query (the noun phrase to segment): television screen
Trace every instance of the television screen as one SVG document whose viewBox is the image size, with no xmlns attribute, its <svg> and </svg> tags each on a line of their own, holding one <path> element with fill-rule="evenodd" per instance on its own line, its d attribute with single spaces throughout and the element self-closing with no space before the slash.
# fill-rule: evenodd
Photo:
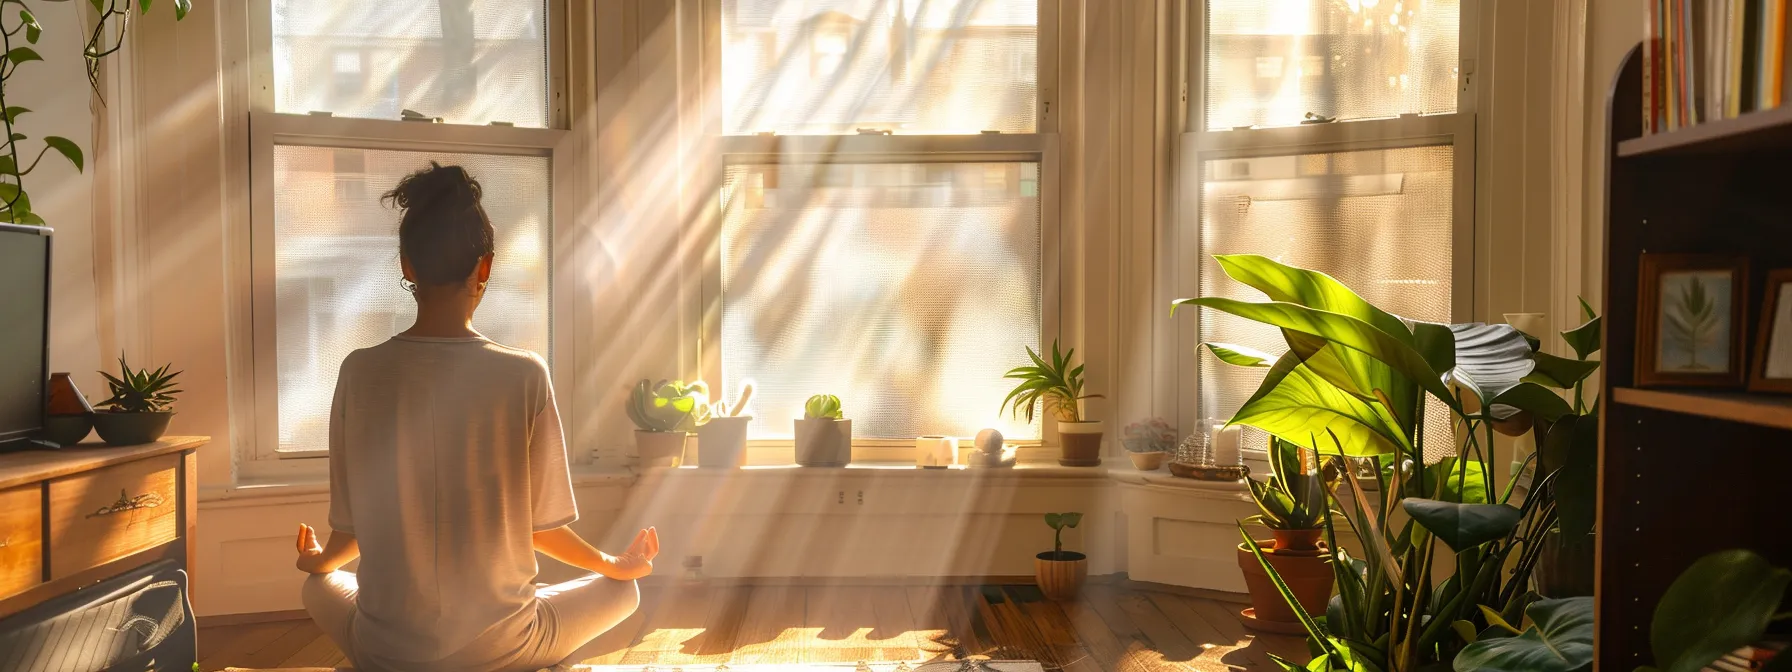
<svg viewBox="0 0 1792 672">
<path fill-rule="evenodd" d="M 42 427 L 45 404 L 47 365 L 48 290 L 50 254 L 50 228 L 0 224 L 0 447 L 16 447 L 34 436 Z"/>
</svg>

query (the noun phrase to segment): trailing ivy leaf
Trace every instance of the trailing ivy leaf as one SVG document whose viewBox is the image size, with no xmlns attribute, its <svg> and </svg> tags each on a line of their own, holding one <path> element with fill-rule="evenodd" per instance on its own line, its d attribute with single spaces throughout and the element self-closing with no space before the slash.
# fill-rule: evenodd
<svg viewBox="0 0 1792 672">
<path fill-rule="evenodd" d="M 192 5 L 191 0 L 175 0 L 175 17 L 177 21 L 184 19 L 187 14 L 191 11 Z"/>
<path fill-rule="evenodd" d="M 1561 332 L 1563 338 L 1576 353 L 1578 357 L 1584 359 L 1599 351 L 1601 346 L 1602 326 L 1602 318 L 1596 317 L 1591 317 L 1586 322 L 1572 330 Z M 1583 302 L 1583 308 L 1590 310 Z"/>
<path fill-rule="evenodd" d="M 16 177 L 17 173 L 15 161 L 11 155 L 0 155 L 0 176 L 11 175 Z"/>
<path fill-rule="evenodd" d="M 104 14 L 105 10 L 104 0 L 90 0 L 90 3 L 96 12 Z"/>
<path fill-rule="evenodd" d="M 41 35 L 42 28 L 36 19 L 33 13 L 26 9 L 21 9 L 19 16 L 22 24 L 25 28 L 27 42 L 33 44 L 37 43 Z"/>
<path fill-rule="evenodd" d="M 1500 538 L 1511 532 L 1521 522 L 1522 514 L 1518 508 L 1501 504 L 1463 504 L 1420 498 L 1408 498 L 1401 502 L 1408 514 L 1422 526 L 1453 549 L 1460 552 Z"/>
<path fill-rule="evenodd" d="M 1760 555 L 1750 550 L 1737 549 L 1714 553 L 1697 560 L 1670 585 L 1658 604 L 1651 624 L 1650 639 L 1655 661 L 1663 672 L 1696 672 L 1724 654 L 1759 639 L 1776 610 L 1792 577 L 1792 571 L 1772 565 Z"/>
<path fill-rule="evenodd" d="M 1223 362 L 1237 366 L 1250 367 L 1269 367 L 1278 357 L 1255 349 L 1240 345 L 1208 342 L 1202 344 Z"/>
<path fill-rule="evenodd" d="M 1555 600 L 1540 600 L 1528 606 L 1524 612 L 1532 625 L 1517 637 L 1484 639 L 1466 646 L 1453 661 L 1453 669 L 1459 672 L 1577 672 L 1591 668 L 1593 660 L 1594 615 L 1592 597 L 1579 597 Z"/>
<path fill-rule="evenodd" d="M 42 61 L 43 59 L 37 52 L 29 47 L 22 46 L 11 49 L 5 56 L 15 65 L 30 61 Z"/>
<path fill-rule="evenodd" d="M 1564 358 L 1539 352 L 1534 354 L 1536 365 L 1534 372 L 1524 378 L 1527 381 L 1564 389 L 1569 389 L 1592 374 L 1601 364 L 1596 360 L 1578 360 Z"/>
<path fill-rule="evenodd" d="M 31 111 L 30 109 L 19 106 L 10 106 L 5 108 L 4 112 L 7 123 L 16 123 L 18 118 L 23 114 Z"/>
<path fill-rule="evenodd" d="M 73 141 L 57 136 L 45 136 L 44 142 L 67 158 L 76 168 L 78 172 L 83 171 L 84 167 L 82 150 Z"/>
<path fill-rule="evenodd" d="M 141 13 L 147 14 L 151 8 L 152 0 L 140 0 L 139 5 L 140 14 Z"/>
</svg>

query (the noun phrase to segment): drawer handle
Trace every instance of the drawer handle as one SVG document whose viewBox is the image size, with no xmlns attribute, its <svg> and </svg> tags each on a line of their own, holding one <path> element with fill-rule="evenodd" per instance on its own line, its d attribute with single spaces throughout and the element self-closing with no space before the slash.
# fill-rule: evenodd
<svg viewBox="0 0 1792 672">
<path fill-rule="evenodd" d="M 85 518 L 94 518 L 132 510 L 157 507 L 164 503 L 164 499 L 158 493 L 151 492 L 131 497 L 125 490 L 121 489 L 120 498 L 112 504 L 98 509 Z"/>
</svg>

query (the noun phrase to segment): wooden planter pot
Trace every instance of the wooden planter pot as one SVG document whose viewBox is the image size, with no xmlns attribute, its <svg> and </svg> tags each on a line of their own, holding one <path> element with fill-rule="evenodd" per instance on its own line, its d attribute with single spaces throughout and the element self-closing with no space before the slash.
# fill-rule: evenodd
<svg viewBox="0 0 1792 672">
<path fill-rule="evenodd" d="M 1081 553 L 1068 551 L 1060 552 L 1048 552 L 1036 554 L 1036 579 L 1039 589 L 1047 598 L 1057 601 L 1066 601 L 1075 599 L 1086 580 L 1088 568 L 1086 556 Z"/>
</svg>

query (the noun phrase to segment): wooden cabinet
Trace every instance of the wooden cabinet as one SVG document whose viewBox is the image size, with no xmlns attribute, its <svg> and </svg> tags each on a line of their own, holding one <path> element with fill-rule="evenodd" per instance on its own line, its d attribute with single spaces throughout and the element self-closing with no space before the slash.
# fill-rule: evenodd
<svg viewBox="0 0 1792 672">
<path fill-rule="evenodd" d="M 163 558 L 173 558 L 188 567 L 196 506 L 195 450 L 208 440 L 202 437 L 170 437 L 151 444 L 117 448 L 86 445 L 54 451 L 29 451 L 0 454 L 0 619 L 38 603 Z"/>
</svg>

